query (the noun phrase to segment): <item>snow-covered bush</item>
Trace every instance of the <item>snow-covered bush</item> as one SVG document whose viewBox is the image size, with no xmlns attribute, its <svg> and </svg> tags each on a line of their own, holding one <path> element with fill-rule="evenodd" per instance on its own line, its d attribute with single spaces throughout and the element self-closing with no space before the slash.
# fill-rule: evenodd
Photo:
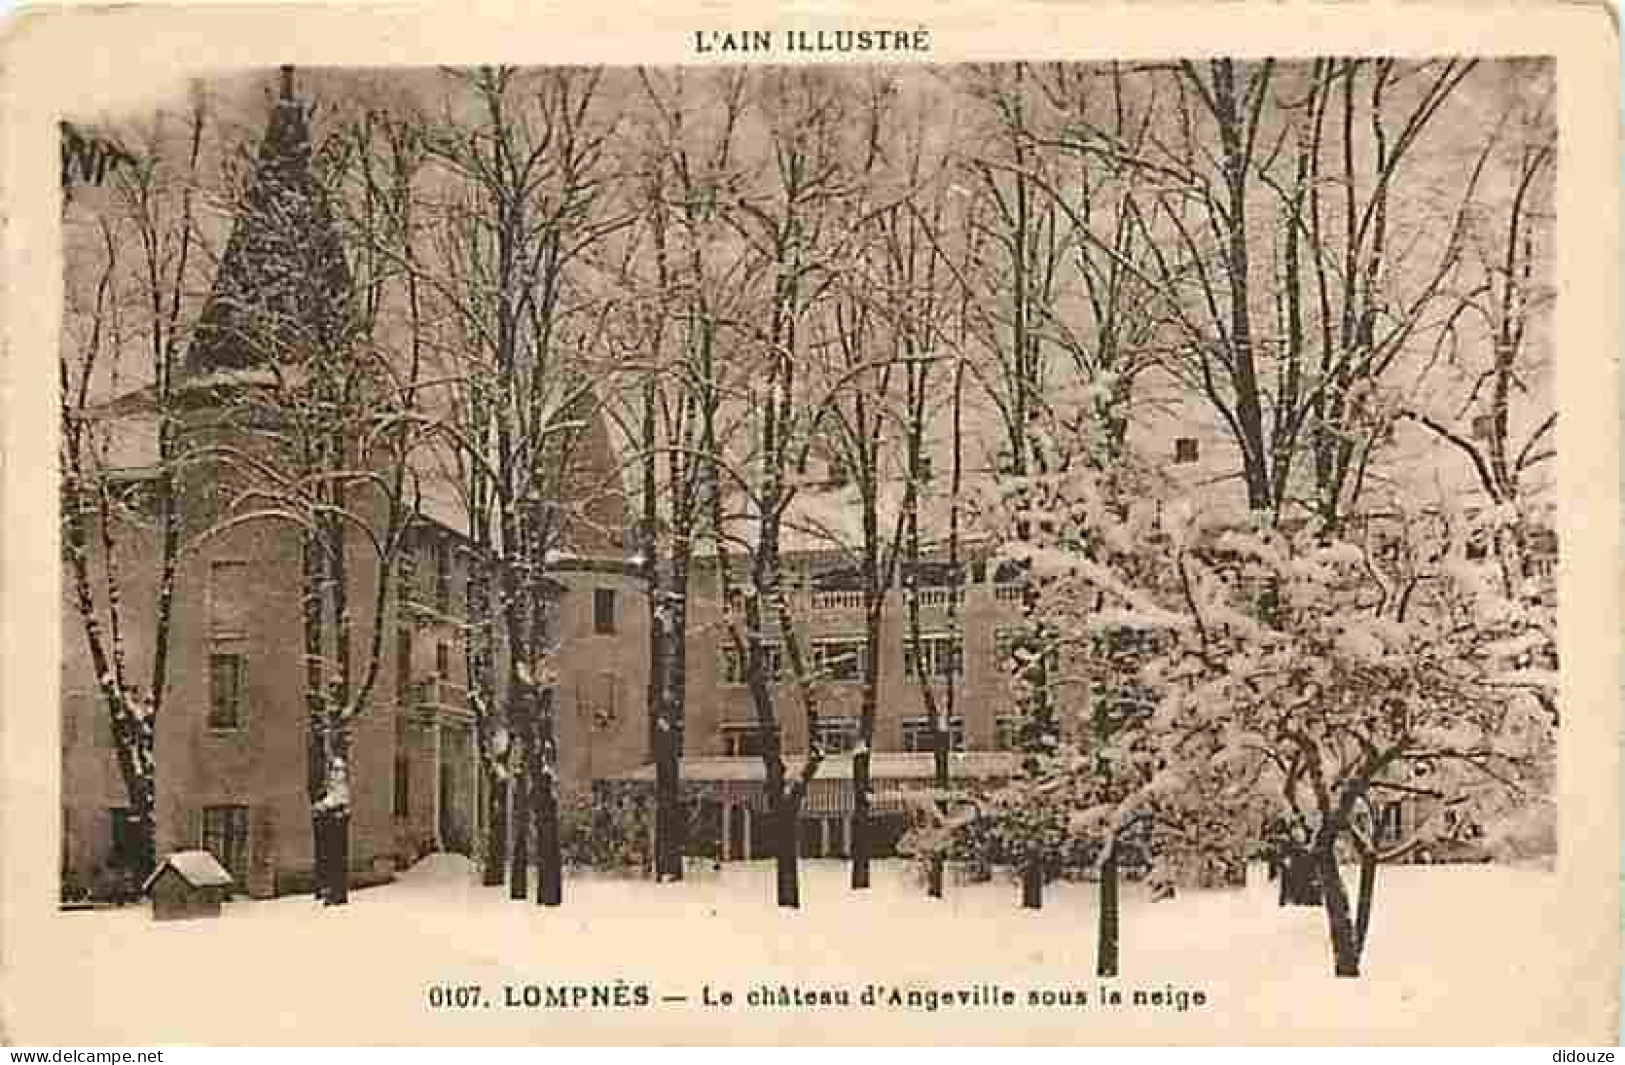
<svg viewBox="0 0 1625 1065">
<path fill-rule="evenodd" d="M 599 792 L 591 796 L 573 795 L 561 797 L 559 815 L 560 837 L 563 865 L 569 869 L 640 875 L 647 871 L 651 864 L 652 811 L 637 797 Z"/>
</svg>

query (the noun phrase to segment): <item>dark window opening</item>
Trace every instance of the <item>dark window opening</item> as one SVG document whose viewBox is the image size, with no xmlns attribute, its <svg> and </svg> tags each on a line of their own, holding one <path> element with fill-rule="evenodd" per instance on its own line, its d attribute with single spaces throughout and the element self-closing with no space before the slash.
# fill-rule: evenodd
<svg viewBox="0 0 1625 1065">
<path fill-rule="evenodd" d="M 1006 716 L 995 718 L 994 749 L 998 751 L 1013 752 L 1021 750 L 1022 718 L 1018 716 Z"/>
<path fill-rule="evenodd" d="M 730 685 L 743 685 L 748 683 L 748 658 L 732 647 L 725 647 L 722 651 L 722 665 L 723 683 Z M 783 659 L 781 647 L 776 644 L 763 644 L 761 650 L 766 678 L 772 684 L 780 680 L 782 673 Z"/>
<path fill-rule="evenodd" d="M 724 749 L 727 756 L 740 757 L 760 757 L 766 748 L 767 731 L 761 725 L 724 725 L 722 729 Z"/>
<path fill-rule="evenodd" d="M 139 820 L 128 807 L 115 807 L 108 810 L 111 835 L 110 864 L 120 869 L 133 871 L 142 867 L 141 842 L 142 837 Z"/>
<path fill-rule="evenodd" d="M 616 594 L 614 589 L 605 589 L 594 589 L 594 633 L 599 634 L 613 634 L 616 630 Z"/>
<path fill-rule="evenodd" d="M 839 754 L 853 751 L 858 745 L 860 734 L 859 720 L 853 718 L 821 718 L 815 724 L 814 737 L 820 749 L 826 754 Z"/>
<path fill-rule="evenodd" d="M 1402 829 L 1402 804 L 1397 801 L 1385 803 L 1381 808 L 1377 836 L 1378 845 L 1391 845 L 1398 842 Z"/>
<path fill-rule="evenodd" d="M 434 551 L 435 609 L 442 614 L 449 614 L 451 610 L 452 554 L 450 544 L 442 540 L 435 543 Z"/>
<path fill-rule="evenodd" d="M 958 636 L 938 635 L 926 635 L 916 641 L 911 638 L 905 639 L 904 652 L 904 662 L 905 674 L 910 681 L 918 682 L 923 674 L 925 679 L 945 679 L 964 675 L 963 641 Z"/>
<path fill-rule="evenodd" d="M 395 724 L 393 815 L 399 818 L 409 817 L 411 812 L 409 738 L 407 720 L 403 717 L 397 717 Z"/>
<path fill-rule="evenodd" d="M 820 678 L 833 681 L 854 682 L 862 680 L 866 676 L 868 661 L 868 650 L 866 638 L 858 637 L 815 641 L 812 645 L 814 667 Z"/>
<path fill-rule="evenodd" d="M 237 805 L 204 807 L 203 812 L 201 846 L 212 854 L 233 877 L 236 889 L 241 890 L 247 881 L 249 840 L 248 807 Z"/>
<path fill-rule="evenodd" d="M 210 706 L 207 725 L 212 729 L 237 729 L 242 727 L 244 720 L 245 684 L 246 665 L 245 656 L 239 653 L 215 653 L 210 655 Z"/>
<path fill-rule="evenodd" d="M 935 731 L 929 718 L 906 718 L 902 723 L 902 744 L 904 752 L 919 753 L 935 751 Z M 963 717 L 954 717 L 948 721 L 949 750 L 960 751 L 965 750 L 965 729 Z"/>
<path fill-rule="evenodd" d="M 397 701 L 403 705 L 409 702 L 411 696 L 413 656 L 413 636 L 411 628 L 402 623 L 396 630 L 396 685 Z"/>
<path fill-rule="evenodd" d="M 1198 441 L 1194 438 L 1188 437 L 1180 437 L 1175 439 L 1174 458 L 1175 463 L 1193 463 L 1198 461 L 1199 453 Z"/>
</svg>

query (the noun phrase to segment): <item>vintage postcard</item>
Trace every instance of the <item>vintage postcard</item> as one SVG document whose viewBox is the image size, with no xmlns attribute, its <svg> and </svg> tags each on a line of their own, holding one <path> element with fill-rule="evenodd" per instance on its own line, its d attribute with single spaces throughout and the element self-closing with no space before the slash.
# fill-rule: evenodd
<svg viewBox="0 0 1625 1065">
<path fill-rule="evenodd" d="M 1617 1035 L 1619 741 L 1617 28 L 1602 5 L 1404 3 L 614 4 L 173 6 L 30 10 L 10 23 L 5 56 L 4 714 L 0 716 L 0 1032 L 20 1045 L 699 1043 L 1613 1044 Z"/>
</svg>

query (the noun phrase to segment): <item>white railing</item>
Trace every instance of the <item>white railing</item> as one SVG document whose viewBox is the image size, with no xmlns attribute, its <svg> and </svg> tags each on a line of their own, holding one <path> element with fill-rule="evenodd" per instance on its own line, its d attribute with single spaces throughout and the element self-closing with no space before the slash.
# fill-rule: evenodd
<svg viewBox="0 0 1625 1065">
<path fill-rule="evenodd" d="M 820 610 L 841 609 L 839 610 L 860 609 L 864 606 L 864 594 L 862 590 L 842 590 L 840 591 L 814 591 L 811 596 L 813 609 Z"/>
</svg>

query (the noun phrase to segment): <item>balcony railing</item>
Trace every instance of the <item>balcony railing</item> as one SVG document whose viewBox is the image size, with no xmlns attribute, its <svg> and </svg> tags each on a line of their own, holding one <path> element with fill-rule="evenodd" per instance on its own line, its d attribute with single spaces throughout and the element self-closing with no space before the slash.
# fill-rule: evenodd
<svg viewBox="0 0 1625 1065">
<path fill-rule="evenodd" d="M 862 590 L 841 590 L 837 591 L 815 591 L 811 593 L 812 608 L 816 610 L 844 610 L 861 609 L 864 605 L 864 594 Z"/>
<path fill-rule="evenodd" d="M 809 594 L 811 610 L 819 611 L 861 610 L 864 606 L 864 592 L 860 590 L 833 590 L 829 591 L 814 591 Z M 964 589 L 936 586 L 919 589 L 918 593 L 920 606 L 927 608 L 944 608 L 954 602 L 964 605 Z"/>
<path fill-rule="evenodd" d="M 927 587 L 919 590 L 918 599 L 921 606 L 926 608 L 941 607 L 946 607 L 951 604 L 962 605 L 964 598 L 964 590 L 946 587 Z"/>
</svg>

